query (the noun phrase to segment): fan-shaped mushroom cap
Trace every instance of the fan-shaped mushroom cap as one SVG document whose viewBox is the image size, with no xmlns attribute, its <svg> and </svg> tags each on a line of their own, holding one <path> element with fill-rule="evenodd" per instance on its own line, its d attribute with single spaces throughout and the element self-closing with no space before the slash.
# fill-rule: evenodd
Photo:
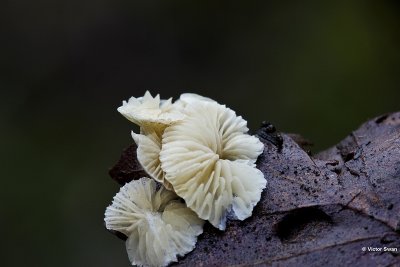
<svg viewBox="0 0 400 267">
<path fill-rule="evenodd" d="M 257 158 L 263 152 L 263 144 L 255 137 L 247 134 L 248 129 L 246 121 L 236 115 L 234 111 L 214 102 L 196 101 L 186 107 L 185 111 L 187 115 L 185 119 L 170 126 L 164 131 L 160 156 L 161 166 L 165 173 L 165 177 L 172 185 L 176 193 L 185 200 L 186 204 L 198 214 L 200 218 L 210 221 L 213 225 L 221 230 L 225 229 L 226 219 L 229 212 L 236 219 L 242 220 L 250 216 L 253 208 L 260 199 L 262 190 L 266 187 L 266 181 L 261 171 L 256 168 L 254 164 Z"/>
<path fill-rule="evenodd" d="M 105 216 L 106 228 L 120 232 L 127 236 L 126 245 L 127 252 L 132 265 L 147 266 L 165 266 L 171 262 L 177 261 L 177 255 L 182 256 L 192 250 L 195 246 L 197 236 L 202 233 L 202 229 L 203 221 L 198 218 L 196 214 L 179 201 L 174 193 L 163 188 L 156 190 L 156 184 L 154 180 L 147 178 L 141 178 L 140 180 L 132 181 L 123 186 L 113 199 L 113 203 L 106 209 Z"/>
<path fill-rule="evenodd" d="M 160 133 L 166 126 L 170 125 L 175 122 L 183 119 L 184 115 L 175 108 L 172 104 L 172 99 L 165 100 L 161 100 L 159 95 L 153 98 L 151 94 L 147 90 L 145 95 L 139 98 L 131 97 L 128 102 L 124 101 L 122 106 L 118 108 L 118 111 L 125 117 L 129 120 L 138 125 L 142 127 L 153 129 Z"/>
<path fill-rule="evenodd" d="M 159 155 L 161 150 L 161 137 L 154 131 L 149 131 L 147 132 L 142 130 L 142 134 L 137 134 L 132 131 L 132 136 L 134 140 L 138 147 L 137 150 L 137 158 L 144 169 L 149 175 L 157 181 L 161 183 L 169 190 L 173 190 L 172 186 L 165 178 L 165 174 L 161 167 L 161 163 L 159 159 Z"/>
</svg>

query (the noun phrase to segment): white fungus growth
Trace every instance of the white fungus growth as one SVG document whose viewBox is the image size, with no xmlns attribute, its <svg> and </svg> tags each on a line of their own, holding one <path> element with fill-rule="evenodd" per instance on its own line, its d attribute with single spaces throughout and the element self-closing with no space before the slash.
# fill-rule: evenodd
<svg viewBox="0 0 400 267">
<path fill-rule="evenodd" d="M 117 109 L 126 118 L 139 126 L 147 129 L 151 129 L 159 133 L 163 131 L 165 127 L 183 119 L 184 115 L 175 108 L 172 104 L 172 98 L 165 100 L 161 100 L 159 95 L 153 98 L 151 94 L 147 90 L 145 95 L 139 98 L 131 97 L 128 102 L 124 101 L 122 106 Z"/>
<path fill-rule="evenodd" d="M 213 225 L 221 230 L 225 230 L 227 214 L 231 215 L 236 219 L 243 220 L 251 216 L 253 208 L 260 199 L 262 190 L 266 187 L 266 181 L 261 171 L 255 167 L 256 158 L 263 152 L 263 145 L 256 137 L 248 135 L 247 122 L 240 117 L 236 116 L 235 112 L 228 108 L 215 102 L 214 101 L 188 101 L 185 108 L 185 119 L 175 123 L 166 128 L 162 137 L 162 145 L 160 155 L 161 166 L 165 174 L 165 179 L 171 183 L 176 193 L 185 200 L 186 204 L 198 214 L 200 218 L 207 220 Z"/>
<path fill-rule="evenodd" d="M 161 137 L 165 128 L 169 125 L 181 120 L 184 118 L 184 114 L 172 104 L 172 98 L 165 100 L 161 100 L 159 95 L 153 98 L 147 90 L 145 95 L 139 98 L 131 97 L 128 102 L 124 101 L 122 106 L 118 108 L 118 111 L 129 120 L 140 126 L 140 134 L 132 133 L 133 138 L 138 147 L 137 152 L 137 156 L 140 163 L 146 172 L 157 181 L 162 183 L 169 190 L 173 190 L 173 189 L 170 183 L 164 179 L 164 172 L 162 171 L 159 159 L 159 155 L 161 148 Z"/>
<path fill-rule="evenodd" d="M 161 150 L 161 137 L 154 131 L 141 134 L 137 134 L 132 131 L 132 136 L 134 140 L 138 147 L 137 152 L 137 157 L 140 163 L 146 172 L 153 178 L 157 181 L 161 183 L 169 190 L 173 191 L 173 187 L 165 178 L 165 174 L 161 167 L 161 163 L 159 159 L 159 155 Z"/>
<path fill-rule="evenodd" d="M 132 265 L 147 266 L 165 266 L 172 262 L 177 261 L 177 255 L 182 256 L 191 251 L 195 246 L 197 236 L 202 233 L 203 221 L 199 219 L 197 215 L 178 199 L 175 193 L 167 190 L 163 187 L 157 190 L 155 181 L 148 178 L 142 178 L 139 180 L 130 182 L 123 186 L 114 198 L 112 204 L 105 210 L 105 218 L 106 228 L 120 232 L 127 236 L 126 245 L 127 252 Z"/>
</svg>

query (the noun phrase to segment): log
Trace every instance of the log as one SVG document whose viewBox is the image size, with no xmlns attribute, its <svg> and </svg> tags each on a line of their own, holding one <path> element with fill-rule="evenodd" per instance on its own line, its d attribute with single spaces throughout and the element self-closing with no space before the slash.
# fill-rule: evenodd
<svg viewBox="0 0 400 267">
<path fill-rule="evenodd" d="M 219 231 L 207 223 L 193 251 L 172 265 L 191 266 L 330 266 L 396 266 L 400 265 L 400 112 L 380 116 L 365 123 L 334 147 L 312 156 L 308 149 L 310 142 L 296 134 L 279 133 L 272 124 L 264 122 L 256 133 L 265 146 L 264 151 L 257 161 L 257 166 L 264 174 L 268 184 L 251 217 L 243 221 L 229 221 L 225 232 Z M 136 152 L 136 148 L 133 144 L 124 152 L 118 164 L 110 170 L 110 175 L 121 184 L 141 177 L 143 171 L 137 161 L 131 161 Z"/>
</svg>

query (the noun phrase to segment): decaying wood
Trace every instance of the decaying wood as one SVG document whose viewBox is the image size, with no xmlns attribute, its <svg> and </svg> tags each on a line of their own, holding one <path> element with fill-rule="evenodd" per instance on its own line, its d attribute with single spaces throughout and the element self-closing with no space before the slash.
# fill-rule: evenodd
<svg viewBox="0 0 400 267">
<path fill-rule="evenodd" d="M 337 145 L 312 157 L 305 147 L 310 142 L 297 135 L 278 133 L 271 124 L 263 123 L 257 134 L 265 146 L 264 152 L 259 158 L 257 164 L 267 180 L 268 184 L 260 202 L 254 209 L 252 217 L 244 221 L 230 221 L 224 233 L 207 224 L 194 250 L 174 265 L 187 266 L 223 266 L 230 265 L 249 266 L 299 266 L 348 265 L 365 266 L 400 266 L 400 113 L 393 113 L 368 121 Z M 131 147 L 123 153 L 120 161 L 110 173 L 112 177 L 121 183 L 141 177 L 143 172 L 137 162 L 132 165 L 132 157 L 135 153 L 135 147 Z M 383 248 L 380 252 L 367 251 L 371 248 Z M 386 248 L 397 248 L 397 251 L 382 251 Z"/>
</svg>

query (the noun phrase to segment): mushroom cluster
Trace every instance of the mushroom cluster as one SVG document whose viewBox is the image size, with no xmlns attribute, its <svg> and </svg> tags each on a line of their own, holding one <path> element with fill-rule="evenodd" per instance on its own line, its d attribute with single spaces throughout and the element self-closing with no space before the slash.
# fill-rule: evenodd
<svg viewBox="0 0 400 267">
<path fill-rule="evenodd" d="M 129 120 L 140 126 L 140 133 L 132 132 L 132 136 L 138 147 L 137 156 L 140 163 L 149 176 L 161 184 L 161 189 L 155 192 L 155 183 L 146 178 L 126 184 L 115 197 L 112 205 L 106 209 L 105 219 L 107 229 L 118 231 L 128 236 L 127 251 L 132 264 L 147 266 L 164 266 L 176 260 L 176 255 L 184 255 L 193 249 L 197 237 L 202 231 L 203 220 L 208 220 L 214 227 L 225 231 L 227 218 L 234 220 L 243 220 L 251 216 L 253 208 L 261 198 L 261 194 L 267 183 L 261 171 L 256 168 L 255 163 L 258 157 L 263 151 L 263 145 L 257 137 L 248 134 L 247 122 L 232 110 L 211 99 L 194 94 L 182 94 L 177 101 L 161 100 L 159 96 L 153 97 L 148 91 L 144 96 L 139 98 L 130 98 L 128 102 L 124 101 L 118 111 Z M 173 213 L 178 208 L 179 214 Z M 179 203 L 178 198 L 184 199 Z M 170 220 L 163 220 L 166 216 Z M 166 211 L 169 215 L 165 216 Z"/>
</svg>

